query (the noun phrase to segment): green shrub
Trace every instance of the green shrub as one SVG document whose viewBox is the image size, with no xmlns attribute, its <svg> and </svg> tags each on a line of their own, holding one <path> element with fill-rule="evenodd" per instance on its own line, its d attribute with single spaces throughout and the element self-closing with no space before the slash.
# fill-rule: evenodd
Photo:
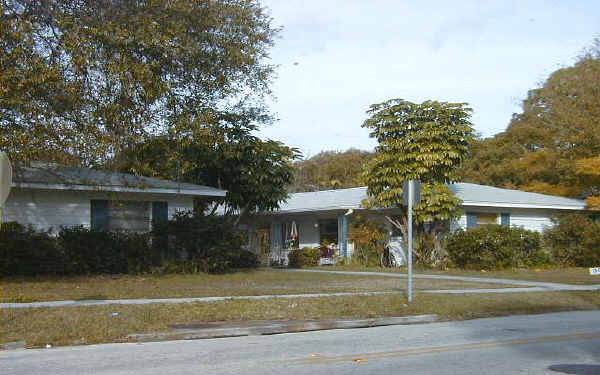
<svg viewBox="0 0 600 375">
<path fill-rule="evenodd" d="M 236 230 L 230 218 L 221 216 L 201 216 L 190 213 L 176 213 L 171 221 L 153 224 L 152 238 L 154 250 L 163 263 L 169 264 L 183 272 L 196 272 L 223 273 L 235 268 L 256 267 L 258 263 L 253 256 L 249 255 L 243 248 L 246 238 L 242 232 Z"/>
<path fill-rule="evenodd" d="M 149 245 L 149 236 L 146 234 L 122 231 L 116 231 L 110 232 L 93 230 L 80 226 L 65 228 L 61 228 L 57 237 L 57 243 L 64 253 L 65 265 L 65 274 L 116 274 L 139 273 L 148 271 L 152 264 L 152 250 Z"/>
<path fill-rule="evenodd" d="M 319 262 L 321 256 L 321 252 L 318 248 L 314 248 L 304 247 L 304 248 L 293 250 L 288 254 L 288 266 L 292 268 L 300 268 L 306 266 L 317 266 Z"/>
<path fill-rule="evenodd" d="M 562 265 L 568 266 L 591 267 L 600 266 L 600 224 L 585 214 L 570 214 L 556 218 L 554 227 L 549 229 L 544 232 L 544 242 L 552 254 L 556 262 Z"/>
<path fill-rule="evenodd" d="M 54 238 L 47 232 L 36 232 L 30 227 L 26 228 L 18 223 L 12 222 L 0 224 L 0 275 L 18 275 L 29 276 L 45 274 L 61 275 L 64 271 L 64 263 L 63 254 L 57 246 Z"/>
<path fill-rule="evenodd" d="M 384 246 L 383 241 L 386 236 L 384 229 L 378 224 L 372 221 L 369 221 L 367 217 L 358 215 L 351 220 L 349 231 L 348 240 L 354 244 L 354 250 L 350 263 L 370 267 L 376 267 L 381 265 L 381 256 L 384 251 Z"/>
<path fill-rule="evenodd" d="M 255 268 L 260 265 L 260 261 L 258 255 L 250 251 L 246 250 L 241 250 L 237 255 L 237 256 L 233 258 L 232 264 L 232 268 L 240 269 L 249 268 Z"/>
<path fill-rule="evenodd" d="M 81 226 L 61 228 L 56 237 L 47 232 L 37 232 L 16 223 L 5 223 L 0 225 L 0 275 L 21 275 L 25 276 L 42 275 L 122 274 L 144 273 L 151 270 L 168 273 L 195 273 L 202 272 L 221 273 L 237 268 L 250 268 L 257 267 L 259 262 L 256 255 L 242 248 L 245 238 L 240 231 L 236 230 L 229 218 L 217 217 L 196 217 L 190 214 L 176 214 L 173 220 L 163 223 L 154 223 L 153 233 L 140 233 L 121 231 L 110 232 L 93 230 Z"/>
<path fill-rule="evenodd" d="M 446 238 L 446 248 L 449 258 L 455 266 L 466 269 L 487 270 L 493 270 L 511 268 L 525 268 L 545 265 L 549 263 L 550 259 L 547 253 L 543 251 L 540 245 L 542 236 L 538 233 L 520 228 L 514 228 L 492 225 L 486 225 L 457 231 Z"/>
</svg>

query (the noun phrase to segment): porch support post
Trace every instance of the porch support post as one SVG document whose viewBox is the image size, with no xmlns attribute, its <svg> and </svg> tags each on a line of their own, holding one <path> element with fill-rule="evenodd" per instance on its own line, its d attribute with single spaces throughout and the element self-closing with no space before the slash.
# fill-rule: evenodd
<svg viewBox="0 0 600 375">
<path fill-rule="evenodd" d="M 347 259 L 348 227 L 348 216 L 343 214 L 338 216 L 338 242 L 340 250 L 340 255 Z"/>
</svg>

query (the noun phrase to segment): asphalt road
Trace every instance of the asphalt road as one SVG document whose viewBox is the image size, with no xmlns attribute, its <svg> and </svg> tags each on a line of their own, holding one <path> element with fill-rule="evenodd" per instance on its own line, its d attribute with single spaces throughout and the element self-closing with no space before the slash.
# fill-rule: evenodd
<svg viewBox="0 0 600 375">
<path fill-rule="evenodd" d="M 33 350 L 0 351 L 0 374 L 158 374 L 162 375 L 175 374 L 328 374 L 462 374 L 600 374 L 600 311 L 591 311 L 481 319 L 468 321 L 344 330 L 337 330 L 278 335 L 187 341 L 177 341 L 137 344 L 114 344 Z"/>
</svg>

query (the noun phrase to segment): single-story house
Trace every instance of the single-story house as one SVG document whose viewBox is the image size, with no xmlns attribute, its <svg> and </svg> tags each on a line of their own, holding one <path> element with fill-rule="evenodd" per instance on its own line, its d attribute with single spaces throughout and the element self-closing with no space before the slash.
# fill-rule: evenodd
<svg viewBox="0 0 600 375">
<path fill-rule="evenodd" d="M 12 188 L 4 207 L 2 222 L 15 221 L 24 225 L 31 225 L 34 229 L 58 231 L 62 227 L 82 226 L 95 229 L 145 231 L 149 230 L 152 220 L 166 220 L 171 218 L 175 212 L 193 210 L 195 199 L 206 197 L 225 197 L 226 191 L 206 186 L 163 180 L 132 175 L 84 168 L 72 168 L 42 165 L 36 167 L 19 167 L 14 170 Z"/>
<path fill-rule="evenodd" d="M 367 196 L 367 187 L 352 188 L 291 194 L 290 198 L 278 210 L 260 213 L 253 216 L 248 220 L 248 229 L 261 229 L 268 234 L 269 251 L 271 258 L 285 263 L 290 248 L 316 247 L 325 242 L 334 242 L 338 257 L 351 257 L 353 250 L 353 244 L 348 242 L 348 220 L 354 215 L 359 214 L 381 222 L 389 231 L 391 248 L 401 246 L 400 238 L 396 237 L 392 226 L 384 218 L 384 214 L 393 215 L 398 213 L 400 209 L 378 210 L 361 210 L 361 203 Z M 467 183 L 450 184 L 450 188 L 461 201 L 462 216 L 449 226 L 452 231 L 479 225 L 492 224 L 520 227 L 540 232 L 553 224 L 551 218 L 558 213 L 584 210 L 586 205 L 584 200 L 575 199 Z M 254 238 L 254 243 L 261 242 Z M 399 251 L 401 257 L 404 252 Z"/>
</svg>

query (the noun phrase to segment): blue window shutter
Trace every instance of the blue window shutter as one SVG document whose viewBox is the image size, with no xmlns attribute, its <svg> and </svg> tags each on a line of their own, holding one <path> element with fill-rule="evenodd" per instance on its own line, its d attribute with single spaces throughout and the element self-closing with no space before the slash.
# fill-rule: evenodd
<svg viewBox="0 0 600 375">
<path fill-rule="evenodd" d="M 91 227 L 93 230 L 106 231 L 108 230 L 109 215 L 108 214 L 108 200 L 91 200 Z"/>
<path fill-rule="evenodd" d="M 508 213 L 502 213 L 501 216 L 501 225 L 503 226 L 510 227 L 510 214 Z"/>
<path fill-rule="evenodd" d="M 168 202 L 152 202 L 152 221 L 155 222 L 163 222 L 168 221 Z"/>
<path fill-rule="evenodd" d="M 476 213 L 468 213 L 466 214 L 467 220 L 467 228 L 476 227 L 477 225 L 477 217 Z"/>
</svg>

